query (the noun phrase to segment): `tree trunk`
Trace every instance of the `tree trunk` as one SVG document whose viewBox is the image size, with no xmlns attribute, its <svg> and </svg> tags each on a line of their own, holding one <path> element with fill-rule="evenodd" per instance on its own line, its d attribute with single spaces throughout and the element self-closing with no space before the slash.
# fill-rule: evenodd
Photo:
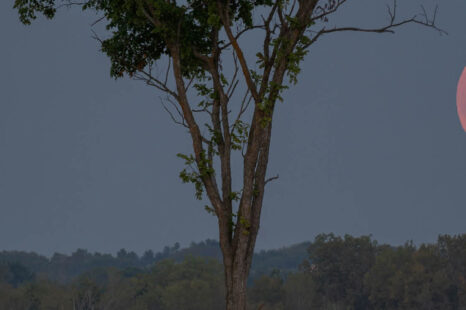
<svg viewBox="0 0 466 310">
<path fill-rule="evenodd" d="M 220 244 L 222 248 L 223 256 L 225 277 L 226 297 L 226 310 L 246 310 L 247 302 L 247 282 L 250 269 L 252 262 L 252 258 L 254 249 L 254 245 L 257 237 L 258 226 L 247 233 L 241 232 L 236 244 L 227 242 L 225 245 L 225 240 L 220 239 Z M 228 251 L 229 248 L 234 250 L 232 251 Z M 223 251 L 225 248 L 227 251 Z"/>
<path fill-rule="evenodd" d="M 244 268 L 234 268 L 227 271 L 227 267 L 225 271 L 226 279 L 226 310 L 245 310 L 247 303 L 247 292 L 246 288 L 247 286 L 247 282 L 248 272 L 244 272 Z M 243 267 L 245 262 L 241 262 L 243 263 L 237 264 L 237 267 Z"/>
</svg>

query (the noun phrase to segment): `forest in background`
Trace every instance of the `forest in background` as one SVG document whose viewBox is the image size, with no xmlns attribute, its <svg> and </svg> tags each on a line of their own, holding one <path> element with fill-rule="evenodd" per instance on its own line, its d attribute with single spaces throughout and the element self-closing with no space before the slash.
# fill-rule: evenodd
<svg viewBox="0 0 466 310">
<path fill-rule="evenodd" d="M 466 234 L 456 236 L 440 235 L 436 243 L 416 246 L 410 241 L 400 246 L 380 244 L 368 236 L 355 237 L 348 235 L 342 237 L 331 234 L 323 234 L 316 237 L 313 242 L 306 242 L 275 250 L 263 251 L 255 254 L 248 287 L 249 309 L 276 310 L 335 309 L 466 309 Z M 128 309 L 133 310 L 224 310 L 224 291 L 223 270 L 218 242 L 213 240 L 207 240 L 181 249 L 178 243 L 158 253 L 149 250 L 142 255 L 122 249 L 116 255 L 93 253 L 80 249 L 70 255 L 56 254 L 49 258 L 33 253 L 14 251 L 0 251 L 0 309 L 29 310 L 59 310 L 63 309 L 84 310 Z"/>
<path fill-rule="evenodd" d="M 192 242 L 188 248 L 181 248 L 178 242 L 171 246 L 165 246 L 162 251 L 155 253 L 151 250 L 147 250 L 140 256 L 135 252 L 122 249 L 115 255 L 98 253 L 91 253 L 84 249 L 78 249 L 70 255 L 56 253 L 49 258 L 33 252 L 13 251 L 0 251 L 0 278 L 15 286 L 22 283 L 30 281 L 35 278 L 44 278 L 62 284 L 68 284 L 84 273 L 109 268 L 124 270 L 134 269 L 141 270 L 148 270 L 158 262 L 169 259 L 178 263 L 183 261 L 188 257 L 201 257 L 205 259 L 210 258 L 221 263 L 222 257 L 218 241 L 209 239 L 198 243 Z M 250 276 L 251 280 L 261 275 L 269 274 L 276 269 L 284 273 L 288 273 L 296 271 L 298 267 L 307 257 L 307 252 L 310 242 L 301 243 L 275 250 L 261 251 L 255 254 Z"/>
</svg>

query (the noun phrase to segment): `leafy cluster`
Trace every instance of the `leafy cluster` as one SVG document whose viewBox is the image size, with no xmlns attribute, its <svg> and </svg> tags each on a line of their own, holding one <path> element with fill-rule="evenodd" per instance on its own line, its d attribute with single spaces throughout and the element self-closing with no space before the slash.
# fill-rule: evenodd
<svg viewBox="0 0 466 310">
<path fill-rule="evenodd" d="M 196 162 L 194 155 L 187 155 L 179 153 L 177 156 L 185 161 L 186 168 L 181 171 L 179 176 L 184 183 L 194 183 L 196 191 L 195 195 L 198 200 L 201 200 L 204 189 L 202 182 L 202 178 L 211 174 L 215 172 L 214 171 L 209 161 L 206 157 L 204 152 L 201 155 L 201 160 Z M 197 162 L 197 170 L 195 166 Z"/>
<path fill-rule="evenodd" d="M 29 25 L 40 13 L 49 18 L 53 18 L 59 6 L 66 5 L 82 5 L 82 10 L 94 10 L 101 15 L 107 23 L 106 27 L 111 33 L 109 38 L 102 40 L 102 50 L 111 58 L 111 75 L 117 78 L 127 74 L 131 75 L 156 62 L 164 55 L 170 56 L 169 46 L 175 44 L 180 46 L 181 59 L 183 74 L 187 77 L 197 76 L 205 70 L 199 60 L 194 55 L 194 51 L 208 56 L 214 46 L 224 41 L 213 42 L 212 32 L 222 26 L 218 12 L 217 1 L 211 0 L 187 0 L 184 5 L 178 4 L 174 1 L 156 0 L 89 0 L 81 3 L 53 0 L 15 0 L 14 6 L 18 11 L 22 22 Z M 230 17 L 232 21 L 241 22 L 248 27 L 252 27 L 252 12 L 255 7 L 262 5 L 272 5 L 272 0 L 258 0 L 254 1 L 238 0 L 230 2 Z"/>
<path fill-rule="evenodd" d="M 21 22 L 28 25 L 31 24 L 31 21 L 37 19 L 37 13 L 41 13 L 46 17 L 50 19 L 53 18 L 56 12 L 55 4 L 55 0 L 15 0 L 14 8 L 18 9 L 18 11 Z"/>
<path fill-rule="evenodd" d="M 119 77 L 126 73 L 131 75 L 147 66 L 151 65 L 160 59 L 162 55 L 170 55 L 169 46 L 176 44 L 181 47 L 180 54 L 184 76 L 192 76 L 202 72 L 201 65 L 194 55 L 194 50 L 203 53 L 208 53 L 212 45 L 210 34 L 213 25 L 210 25 L 205 14 L 200 14 L 198 10 L 193 10 L 170 1 L 156 0 L 145 1 L 139 0 L 93 0 L 84 5 L 82 9 L 94 9 L 98 12 L 102 12 L 108 22 L 107 29 L 112 32 L 112 36 L 102 42 L 102 49 L 110 58 L 112 63 L 111 76 Z"/>
</svg>

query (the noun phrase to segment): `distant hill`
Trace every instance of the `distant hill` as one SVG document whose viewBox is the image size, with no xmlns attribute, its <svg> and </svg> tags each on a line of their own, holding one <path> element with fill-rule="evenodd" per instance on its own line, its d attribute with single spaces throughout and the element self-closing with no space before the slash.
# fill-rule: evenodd
<svg viewBox="0 0 466 310">
<path fill-rule="evenodd" d="M 277 271 L 284 275 L 297 270 L 304 260 L 308 259 L 308 249 L 312 242 L 303 242 L 301 243 L 277 249 L 267 250 L 263 250 L 255 254 L 253 260 L 250 273 L 250 278 L 255 278 L 261 275 L 270 275 L 272 272 Z"/>
<path fill-rule="evenodd" d="M 118 252 L 116 256 L 109 254 L 91 253 L 84 249 L 78 249 L 70 255 L 56 253 L 50 258 L 33 252 L 11 251 L 0 251 L 0 276 L 11 278 L 17 283 L 31 279 L 32 275 L 46 278 L 63 283 L 68 283 L 80 275 L 96 269 L 107 268 L 129 269 L 127 268 L 148 269 L 158 262 L 166 259 L 170 259 L 179 262 L 184 261 L 186 257 L 190 256 L 208 258 L 213 258 L 221 262 L 222 257 L 218 241 L 209 239 L 198 243 L 193 242 L 189 247 L 183 248 L 177 243 L 170 247 L 166 246 L 161 252 L 155 253 L 150 250 L 139 256 L 134 252 L 123 249 Z M 251 280 L 261 275 L 267 275 L 278 272 L 283 275 L 297 270 L 299 266 L 308 256 L 307 251 L 310 241 L 274 250 L 261 251 L 254 255 L 250 276 Z"/>
<path fill-rule="evenodd" d="M 263 250 L 254 254 L 250 275 L 251 278 L 255 278 L 261 275 L 269 275 L 273 272 L 278 272 L 283 275 L 284 275 L 297 270 L 304 260 L 306 260 L 308 256 L 307 250 L 311 243 L 309 242 L 302 242 L 302 243 L 271 250 Z M 172 259 L 179 262 L 184 260 L 187 256 L 204 257 L 214 258 L 221 262 L 222 261 L 222 257 L 218 241 L 209 239 L 205 241 L 197 243 L 192 243 L 189 247 L 177 250 L 173 250 L 176 246 L 165 250 L 163 255 L 158 254 L 160 257 Z"/>
</svg>

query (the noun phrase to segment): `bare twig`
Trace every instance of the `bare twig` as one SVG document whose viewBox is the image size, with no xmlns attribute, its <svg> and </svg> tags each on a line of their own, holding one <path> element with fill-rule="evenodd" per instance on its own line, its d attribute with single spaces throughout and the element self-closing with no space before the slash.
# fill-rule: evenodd
<svg viewBox="0 0 466 310">
<path fill-rule="evenodd" d="M 249 90 L 246 90 L 246 92 L 242 100 L 239 112 L 238 113 L 236 118 L 231 127 L 233 128 L 241 118 L 242 116 L 247 110 L 249 106 L 252 99 L 252 96 L 250 96 Z"/>
<path fill-rule="evenodd" d="M 272 177 L 269 178 L 265 180 L 265 184 L 269 183 L 270 182 L 278 179 L 279 177 L 278 173 L 276 176 Z"/>
<path fill-rule="evenodd" d="M 324 19 L 327 16 L 337 11 L 341 5 L 342 5 L 348 0 L 338 0 L 337 2 L 331 3 L 324 6 L 318 5 L 315 10 L 319 12 L 318 14 L 311 17 L 311 22 Z"/>
<path fill-rule="evenodd" d="M 90 26 L 92 27 L 99 23 L 105 19 L 105 16 L 103 16 L 99 18 L 93 22 Z"/>
<path fill-rule="evenodd" d="M 169 88 L 166 83 L 161 81 L 157 78 L 154 77 L 151 73 L 151 69 L 149 69 L 149 72 L 143 70 L 136 72 L 133 78 L 137 80 L 141 80 L 146 82 L 146 84 L 155 87 L 160 90 L 171 95 L 174 99 L 178 98 L 178 97 L 177 93 Z"/>
<path fill-rule="evenodd" d="M 173 113 L 167 106 L 164 102 L 163 98 L 159 97 L 163 107 L 166 112 L 167 112 L 174 123 L 182 126 L 189 129 L 189 126 L 186 124 L 184 116 L 176 104 L 172 101 L 171 101 L 169 97 L 166 98 L 166 102 L 167 100 L 175 109 L 175 110 L 179 117 L 179 119 L 175 117 L 175 116 Z"/>
<path fill-rule="evenodd" d="M 438 7 L 435 8 L 434 13 L 432 19 L 429 19 L 425 9 L 422 5 L 421 7 L 423 12 L 420 16 L 424 17 L 424 20 L 418 19 L 417 14 L 410 18 L 397 22 L 396 21 L 397 5 L 397 1 L 395 0 L 393 2 L 393 8 L 388 7 L 389 20 L 389 24 L 385 26 L 377 28 L 344 27 L 336 27 L 328 29 L 324 27 L 314 35 L 310 42 L 303 46 L 306 48 L 313 44 L 318 38 L 324 34 L 347 31 L 363 32 L 380 33 L 394 33 L 396 28 L 408 24 L 418 24 L 426 27 L 431 28 L 437 31 L 441 34 L 448 34 L 446 31 L 436 26 L 436 18 Z M 341 3 L 338 5 L 331 11 L 325 12 L 317 16 L 324 16 L 334 12 L 338 7 L 347 0 L 341 0 Z"/>
<path fill-rule="evenodd" d="M 238 61 L 236 56 L 234 52 L 232 52 L 232 54 L 234 65 L 234 73 L 228 89 L 226 93 L 227 97 L 230 99 L 232 96 L 238 84 L 239 80 L 237 80 L 237 75 L 239 70 Z"/>
<path fill-rule="evenodd" d="M 234 36 L 235 40 L 237 40 L 245 33 L 251 30 L 256 29 L 263 29 L 264 27 L 264 25 L 253 25 L 255 26 L 245 28 L 240 31 Z M 221 46 L 218 47 L 219 50 L 223 50 L 231 46 L 232 44 L 232 42 L 230 41 Z"/>
</svg>

